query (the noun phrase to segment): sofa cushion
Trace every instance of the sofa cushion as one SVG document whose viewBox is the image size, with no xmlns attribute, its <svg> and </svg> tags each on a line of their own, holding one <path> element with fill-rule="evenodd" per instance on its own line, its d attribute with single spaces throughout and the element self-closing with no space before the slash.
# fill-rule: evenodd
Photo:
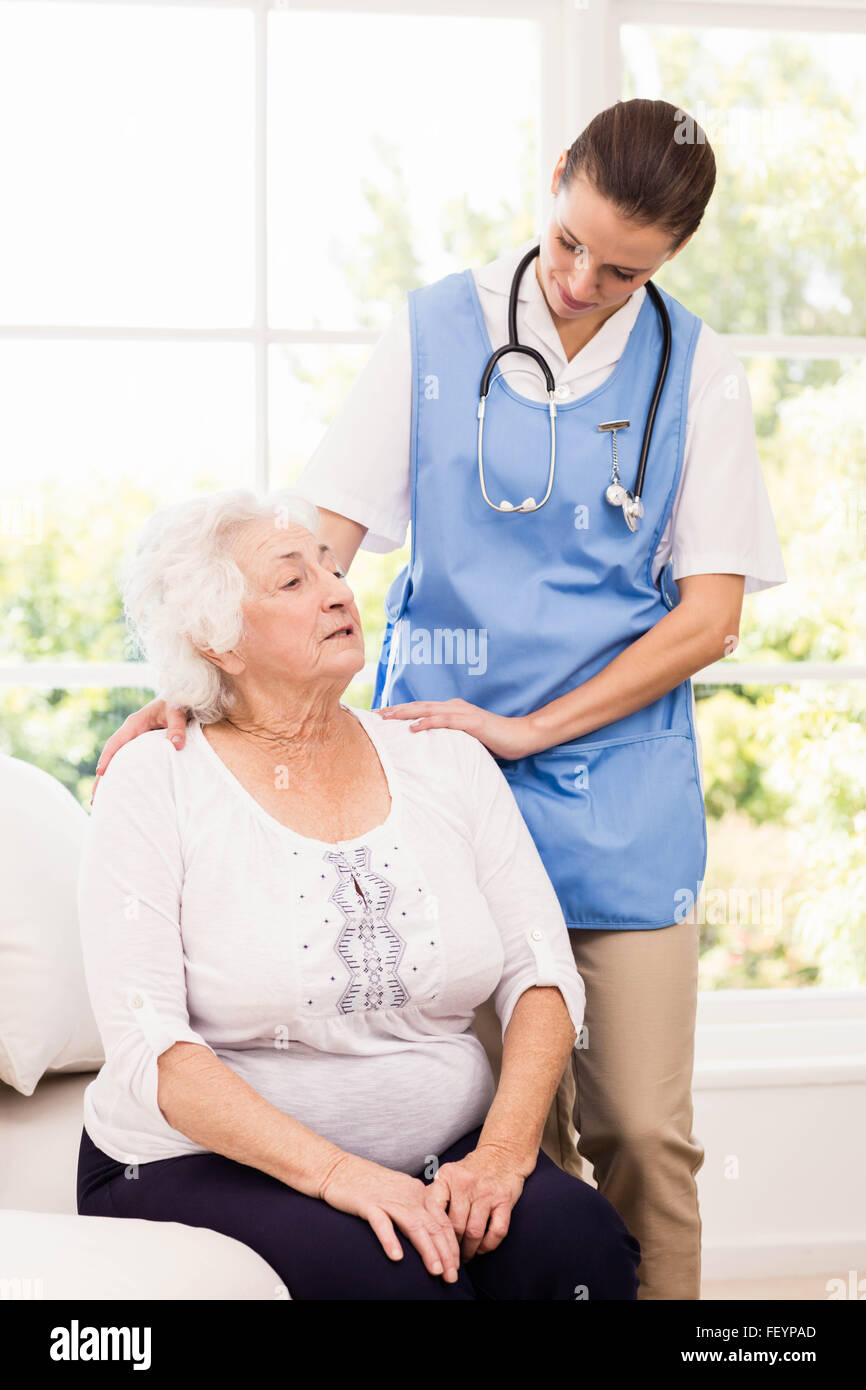
<svg viewBox="0 0 866 1390">
<path fill-rule="evenodd" d="M 94 1074 L 46 1074 L 30 1097 L 0 1083 L 0 1298 L 87 1299 L 285 1299 L 289 1296 L 274 1270 L 248 1246 L 216 1232 L 175 1223 L 78 1215 L 76 1197 L 77 1162 L 82 1126 L 82 1096 Z"/>
<path fill-rule="evenodd" d="M 50 1074 L 43 1077 L 32 1095 L 26 1096 L 0 1083 L 0 1207 L 72 1214 L 77 1213 L 76 1190 L 77 1161 L 82 1127 L 82 1100 L 84 1090 L 96 1073 Z"/>
<path fill-rule="evenodd" d="M 253 1250 L 234 1239 L 208 1229 L 189 1227 L 178 1223 L 0 1209 L 0 1299 L 93 1300 L 172 1300 L 205 1299 L 286 1301 L 290 1295 L 274 1270 Z"/>
</svg>

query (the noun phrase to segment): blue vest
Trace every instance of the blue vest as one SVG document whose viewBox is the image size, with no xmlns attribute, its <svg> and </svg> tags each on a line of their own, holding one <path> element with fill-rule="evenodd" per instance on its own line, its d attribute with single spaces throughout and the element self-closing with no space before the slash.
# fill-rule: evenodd
<svg viewBox="0 0 866 1390">
<path fill-rule="evenodd" d="M 491 346 L 472 273 L 469 269 L 409 293 L 412 352 L 411 559 L 390 586 L 385 601 L 386 626 L 372 706 L 458 697 L 498 714 L 516 716 L 534 711 L 592 678 L 679 601 L 669 561 L 656 587 L 651 576 L 652 560 L 673 505 L 682 466 L 690 373 L 701 321 L 662 290 L 673 328 L 671 357 L 646 467 L 642 520 L 630 533 L 622 511 L 605 500 L 612 464 L 611 435 L 596 428 L 603 421 L 628 418 L 631 427 L 616 432 L 622 485 L 633 488 L 641 439 L 660 359 L 661 329 L 651 298 L 646 295 L 619 362 L 602 385 L 574 401 L 557 405 L 556 476 L 548 502 L 536 512 L 498 513 L 485 503 L 479 481 L 476 439 L 479 380 Z M 570 741 L 520 759 L 497 759 L 522 812 L 571 928 L 647 929 L 680 920 L 699 893 L 706 862 L 706 824 L 692 712 L 690 679 L 643 708 Z M 493 377 L 484 424 L 485 485 L 492 502 L 544 498 L 549 474 L 548 404 L 519 395 L 507 378 Z M 527 363 L 514 354 L 499 362 L 504 370 Z"/>
</svg>

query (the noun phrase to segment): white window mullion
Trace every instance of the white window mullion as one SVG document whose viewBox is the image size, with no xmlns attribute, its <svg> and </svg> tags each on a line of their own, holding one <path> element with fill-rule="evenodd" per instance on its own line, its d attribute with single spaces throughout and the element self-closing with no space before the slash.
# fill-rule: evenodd
<svg viewBox="0 0 866 1390">
<path fill-rule="evenodd" d="M 552 165 L 551 154 L 556 158 L 563 148 L 567 148 L 597 113 L 616 102 L 621 94 L 621 63 L 618 14 L 612 0 L 559 0 L 559 19 L 556 61 L 550 60 L 545 78 L 556 86 L 558 99 L 555 106 L 549 101 L 549 108 L 557 123 L 551 139 L 541 146 L 542 172 L 547 192 Z"/>
<path fill-rule="evenodd" d="M 255 442 L 254 471 L 255 487 L 261 492 L 269 488 L 269 367 L 268 310 L 267 143 L 267 37 L 268 15 L 266 6 L 260 4 L 255 11 L 254 61 L 255 65 L 254 88 L 255 115 L 254 124 L 254 269 L 255 280 L 254 337 Z"/>
<path fill-rule="evenodd" d="M 83 662 L 32 662 L 0 665 L 0 687 L 22 687 L 48 689 L 97 688 L 153 688 L 151 668 L 146 663 L 124 662 L 91 663 Z M 701 670 L 691 677 L 694 685 L 794 686 L 806 682 L 841 684 L 866 681 L 866 665 L 842 661 L 833 663 L 809 662 L 758 663 L 725 659 Z M 378 662 L 370 661 L 357 676 L 361 680 L 373 680 Z"/>
<path fill-rule="evenodd" d="M 841 3 L 816 4 L 814 0 L 764 0 L 756 4 L 751 0 L 609 0 L 616 6 L 617 23 L 697 28 L 735 28 L 783 31 L 860 32 L 866 29 L 866 6 L 862 0 L 845 0 Z"/>
<path fill-rule="evenodd" d="M 726 658 L 698 671 L 691 679 L 695 684 L 771 685 L 775 686 L 796 685 L 806 681 L 817 681 L 823 683 L 852 683 L 866 680 L 866 664 L 843 661 L 833 662 L 800 661 L 790 662 L 761 662 L 739 661 Z"/>
</svg>

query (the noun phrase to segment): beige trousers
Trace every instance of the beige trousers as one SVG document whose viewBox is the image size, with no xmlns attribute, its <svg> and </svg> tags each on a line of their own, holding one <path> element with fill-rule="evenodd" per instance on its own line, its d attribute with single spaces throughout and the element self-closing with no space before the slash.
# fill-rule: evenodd
<svg viewBox="0 0 866 1390">
<path fill-rule="evenodd" d="M 573 954 L 586 988 L 585 1028 L 572 1053 L 547 1118 L 541 1148 L 564 1170 L 589 1181 L 583 1170 L 583 1158 L 591 1166 L 596 1187 L 608 1198 L 641 1246 L 639 1299 L 696 1300 L 700 1298 L 701 1225 L 696 1178 L 705 1154 L 693 1132 L 692 1081 L 697 990 L 698 924 L 678 923 L 665 928 L 642 930 L 575 929 L 569 933 Z M 498 1081 L 501 1059 L 501 1027 L 489 1000 L 476 1011 L 475 1029 L 487 1051 Z"/>
</svg>

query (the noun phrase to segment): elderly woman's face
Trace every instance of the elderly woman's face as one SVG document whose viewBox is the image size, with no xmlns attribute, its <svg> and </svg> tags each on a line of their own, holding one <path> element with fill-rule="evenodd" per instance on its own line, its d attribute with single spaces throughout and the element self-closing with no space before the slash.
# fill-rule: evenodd
<svg viewBox="0 0 866 1390">
<path fill-rule="evenodd" d="M 233 556 L 247 580 L 248 592 L 244 605 L 244 633 L 235 653 L 245 662 L 245 669 L 260 676 L 313 678 L 319 675 L 349 680 L 364 664 L 364 646 L 359 614 L 351 588 L 343 577 L 335 556 L 308 529 L 296 524 L 281 527 L 273 517 L 246 524 L 239 531 Z"/>
</svg>

